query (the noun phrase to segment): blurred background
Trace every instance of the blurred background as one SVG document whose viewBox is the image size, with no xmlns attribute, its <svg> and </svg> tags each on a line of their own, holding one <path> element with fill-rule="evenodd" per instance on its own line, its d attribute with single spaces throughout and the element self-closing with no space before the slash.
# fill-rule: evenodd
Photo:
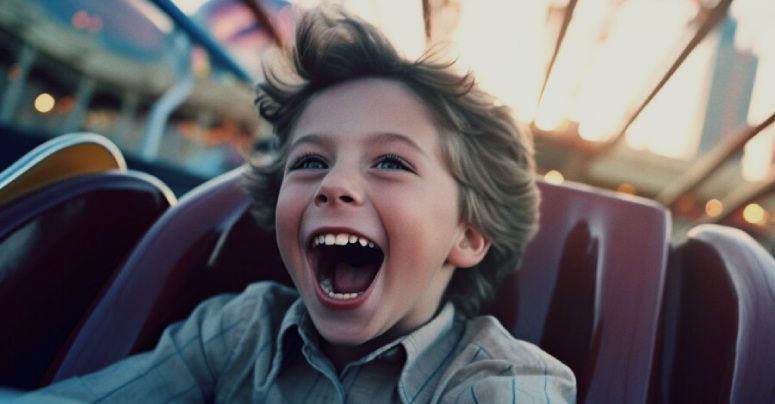
<svg viewBox="0 0 775 404">
<path fill-rule="evenodd" d="M 381 27 L 404 54 L 413 59 L 433 45 L 461 71 L 474 71 L 479 83 L 512 108 L 515 118 L 534 136 L 539 175 L 549 182 L 575 181 L 659 201 L 673 212 L 675 238 L 697 223 L 722 223 L 746 230 L 772 252 L 775 245 L 775 124 L 775 1 L 766 0 L 344 0 L 333 1 Z M 258 118 L 253 107 L 253 87 L 262 77 L 262 63 L 291 44 L 294 25 L 302 9 L 325 2 L 318 0 L 0 0 L 0 170 L 48 138 L 77 131 L 91 131 L 108 137 L 123 150 L 130 167 L 157 175 L 179 195 L 196 185 L 241 164 L 249 153 L 260 153 L 272 128 Z"/>
</svg>

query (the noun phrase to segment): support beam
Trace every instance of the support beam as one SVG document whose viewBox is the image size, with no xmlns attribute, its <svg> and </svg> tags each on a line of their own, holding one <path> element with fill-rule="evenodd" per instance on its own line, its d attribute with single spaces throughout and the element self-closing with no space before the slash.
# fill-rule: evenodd
<svg viewBox="0 0 775 404">
<path fill-rule="evenodd" d="M 757 125 L 752 127 L 745 127 L 736 134 L 724 137 L 725 141 L 721 143 L 713 149 L 691 167 L 686 173 L 673 183 L 668 185 L 663 192 L 658 195 L 656 199 L 660 202 L 669 207 L 673 205 L 680 197 L 694 190 L 703 182 L 722 166 L 724 162 L 741 150 L 747 142 L 763 130 L 775 122 L 775 111 L 769 117 Z"/>
<path fill-rule="evenodd" d="M 260 4 L 260 0 L 242 0 L 242 2 L 251 12 L 253 16 L 261 27 L 265 29 L 274 43 L 278 46 L 282 48 L 284 45 L 282 38 L 266 13 Z"/>
<path fill-rule="evenodd" d="M 177 82 L 169 89 L 151 106 L 141 145 L 140 156 L 147 161 L 157 160 L 168 118 L 174 110 L 184 102 L 191 92 L 194 86 L 194 78 L 188 58 L 191 51 L 190 39 L 181 33 L 176 34 L 173 51 L 177 57 Z"/>
<path fill-rule="evenodd" d="M 720 0 L 716 6 L 709 12 L 691 39 L 645 98 L 639 103 L 637 108 L 632 112 L 615 136 L 608 141 L 594 148 L 587 154 L 581 155 L 569 164 L 568 169 L 579 174 L 574 178 L 583 179 L 592 160 L 611 152 L 625 136 L 628 129 L 669 80 L 687 58 L 716 25 L 720 23 L 727 14 L 733 0 Z"/>
<path fill-rule="evenodd" d="M 429 1 L 431 0 L 422 0 L 423 17 L 425 34 L 426 44 L 429 44 L 432 38 L 431 37 L 432 30 L 431 23 L 431 7 Z"/>
<path fill-rule="evenodd" d="M 554 47 L 553 52 L 545 73 L 544 79 L 538 99 L 539 101 L 539 107 L 542 100 L 552 72 L 561 48 L 567 33 L 568 28 L 573 17 L 574 11 L 579 0 L 569 0 L 564 9 L 563 21 Z"/>
<path fill-rule="evenodd" d="M 174 21 L 176 25 L 190 37 L 193 42 L 203 47 L 214 62 L 230 71 L 241 79 L 249 83 L 253 83 L 254 79 L 230 56 L 226 52 L 221 45 L 216 42 L 210 35 L 192 21 L 170 0 L 150 0 L 155 4 Z"/>
<path fill-rule="evenodd" d="M 21 50 L 18 60 L 19 60 L 15 67 L 18 70 L 10 80 L 2 96 L 2 104 L 0 107 L 0 123 L 8 123 L 12 122 L 21 99 L 23 91 L 27 84 L 28 77 L 38 53 L 36 49 L 27 44 Z"/>
<path fill-rule="evenodd" d="M 61 129 L 63 133 L 70 133 L 80 130 L 86 117 L 87 112 L 93 96 L 96 85 L 96 79 L 88 74 L 88 72 L 84 71 L 78 83 L 74 96 L 75 102 L 75 106 L 67 115 Z"/>
</svg>

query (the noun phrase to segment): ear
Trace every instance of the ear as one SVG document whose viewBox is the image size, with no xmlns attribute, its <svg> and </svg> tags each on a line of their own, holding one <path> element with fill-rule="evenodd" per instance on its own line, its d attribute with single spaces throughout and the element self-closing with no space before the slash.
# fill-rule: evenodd
<svg viewBox="0 0 775 404">
<path fill-rule="evenodd" d="M 491 243 L 481 232 L 471 227 L 466 227 L 457 241 L 453 246 L 448 256 L 447 263 L 457 268 L 468 268 L 480 263 L 490 248 Z"/>
</svg>

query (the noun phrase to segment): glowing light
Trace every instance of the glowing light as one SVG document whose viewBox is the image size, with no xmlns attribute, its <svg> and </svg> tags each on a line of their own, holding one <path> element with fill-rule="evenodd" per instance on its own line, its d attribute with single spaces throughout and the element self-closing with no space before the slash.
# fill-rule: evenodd
<svg viewBox="0 0 775 404">
<path fill-rule="evenodd" d="M 757 56 L 757 65 L 756 74 L 751 96 L 747 120 L 750 125 L 756 125 L 768 117 L 772 112 L 775 107 L 775 92 L 771 90 L 775 87 L 775 44 L 770 43 L 767 47 L 763 47 Z M 770 24 L 772 32 L 773 37 L 775 37 L 775 24 Z"/>
<path fill-rule="evenodd" d="M 37 111 L 41 113 L 48 113 L 54 108 L 55 104 L 55 100 L 50 94 L 46 93 L 41 93 L 35 98 L 34 102 L 34 106 Z"/>
<path fill-rule="evenodd" d="M 696 152 L 705 115 L 705 103 L 709 89 L 707 77 L 711 74 L 712 62 L 715 50 L 713 41 L 703 41 L 688 57 L 665 86 L 647 106 L 627 131 L 626 140 L 629 146 L 637 150 L 645 149 L 662 156 L 687 159 L 692 157 Z"/>
<path fill-rule="evenodd" d="M 12 64 L 8 69 L 8 71 L 7 76 L 9 81 L 11 81 L 15 80 L 20 76 L 21 72 L 21 67 L 17 64 Z"/>
<path fill-rule="evenodd" d="M 570 111 L 572 120 L 579 122 L 579 136 L 591 141 L 606 141 L 617 133 L 637 102 L 639 102 L 652 82 L 655 72 L 663 70 L 662 63 L 674 45 L 685 33 L 687 25 L 696 16 L 696 6 L 682 2 L 657 2 L 645 0 L 634 0 L 623 3 L 614 10 L 610 20 L 592 29 L 605 34 L 599 36 L 589 57 L 585 75 L 580 77 L 578 93 Z M 684 116 L 686 111 L 673 112 L 685 99 L 698 98 L 695 91 L 678 92 L 680 97 L 667 98 L 672 108 L 667 108 L 659 113 L 671 112 L 684 121 L 693 119 L 694 115 Z M 660 120 L 670 122 L 671 128 L 665 142 L 676 142 L 676 138 L 689 134 L 675 128 L 677 119 L 671 116 L 668 120 L 661 115 Z M 702 82 L 704 76 L 695 73 L 696 69 L 688 73 L 680 80 L 670 80 L 677 83 Z M 649 142 L 663 132 L 651 131 L 647 138 Z M 658 21 L 661 29 L 657 33 L 648 28 Z M 700 76 L 692 81 L 693 76 Z"/>
<path fill-rule="evenodd" d="M 80 10 L 72 15 L 71 20 L 71 24 L 76 28 L 81 29 L 85 29 L 87 26 L 88 28 L 90 16 L 84 10 Z"/>
<path fill-rule="evenodd" d="M 551 170 L 545 174 L 544 179 L 547 182 L 553 184 L 562 184 L 564 181 L 564 177 L 561 172 L 560 172 L 556 170 Z"/>
<path fill-rule="evenodd" d="M 676 203 L 675 206 L 676 211 L 682 214 L 690 214 L 696 210 L 696 203 L 693 197 L 689 195 L 685 195 L 680 197 Z"/>
<path fill-rule="evenodd" d="M 551 131 L 557 129 L 562 125 L 563 121 L 563 117 L 561 113 L 557 113 L 557 109 L 544 108 L 539 110 L 534 122 L 537 127 L 542 130 L 547 131 Z M 541 103 L 542 106 L 546 105 L 546 103 Z"/>
<path fill-rule="evenodd" d="M 773 139 L 775 139 L 775 126 L 770 126 L 762 131 L 755 137 L 746 143 L 741 163 L 741 174 L 744 180 L 754 182 L 764 180 L 768 175 L 772 161 L 772 153 Z"/>
<path fill-rule="evenodd" d="M 536 113 L 535 124 L 538 128 L 545 130 L 556 129 L 569 120 L 574 107 L 581 82 L 587 77 L 599 53 L 598 49 L 601 26 L 604 26 L 607 2 L 600 0 L 588 0 L 576 7 L 564 41 L 559 52 Z"/>
<path fill-rule="evenodd" d="M 414 0 L 380 0 L 364 1 L 346 0 L 341 3 L 350 11 L 360 16 L 380 28 L 390 40 L 403 54 L 411 59 L 419 57 L 425 48 L 425 33 L 422 3 Z"/>
<path fill-rule="evenodd" d="M 92 15 L 87 12 L 83 10 L 79 10 L 72 15 L 71 19 L 71 23 L 75 28 L 90 31 L 88 32 L 94 33 L 99 32 L 103 26 L 103 22 L 102 18 L 98 15 Z"/>
<path fill-rule="evenodd" d="M 506 1 L 488 0 L 484 1 L 461 1 L 457 26 L 451 26 L 452 34 L 447 38 L 442 37 L 432 38 L 442 44 L 451 44 L 449 59 L 457 59 L 456 68 L 462 71 L 473 71 L 481 87 L 496 95 L 503 103 L 513 109 L 515 118 L 523 123 L 531 122 L 534 118 L 539 95 L 549 51 L 553 45 L 550 33 L 546 26 L 548 5 L 546 0 L 528 0 Z M 503 40 L 508 38 L 529 38 L 529 40 Z M 447 24 L 454 21 L 454 17 L 446 19 Z"/>
<path fill-rule="evenodd" d="M 189 15 L 195 14 L 208 0 L 173 0 L 173 3 L 182 11 L 186 14 Z"/>
<path fill-rule="evenodd" d="M 775 78 L 775 43 L 771 39 L 775 33 L 775 24 L 771 23 L 775 14 L 775 3 L 766 1 L 747 0 L 734 2 L 731 10 L 733 15 L 739 19 L 738 30 L 747 32 L 735 35 L 736 45 L 754 53 L 757 59 L 756 75 L 751 96 L 747 119 L 748 125 L 757 125 L 769 116 L 775 109 Z M 770 125 L 746 144 L 741 166 L 743 179 L 750 181 L 759 181 L 765 179 L 769 173 L 773 158 L 772 153 L 772 148 L 775 143 L 775 126 Z M 747 44 L 741 44 L 737 39 L 747 35 Z"/>
<path fill-rule="evenodd" d="M 767 213 L 761 205 L 755 203 L 751 203 L 746 206 L 743 211 L 743 218 L 748 222 L 752 224 L 763 224 L 767 219 Z"/>
<path fill-rule="evenodd" d="M 705 213 L 710 217 L 718 217 L 722 213 L 724 209 L 723 205 L 721 201 L 717 199 L 712 199 L 706 202 L 705 209 Z"/>
<path fill-rule="evenodd" d="M 636 193 L 636 188 L 631 184 L 627 183 L 623 183 L 617 187 L 617 192 L 625 194 L 635 195 Z"/>
<path fill-rule="evenodd" d="M 76 103 L 74 98 L 71 96 L 65 96 L 61 98 L 57 104 L 57 108 L 60 113 L 65 113 L 69 112 L 74 108 Z"/>
</svg>

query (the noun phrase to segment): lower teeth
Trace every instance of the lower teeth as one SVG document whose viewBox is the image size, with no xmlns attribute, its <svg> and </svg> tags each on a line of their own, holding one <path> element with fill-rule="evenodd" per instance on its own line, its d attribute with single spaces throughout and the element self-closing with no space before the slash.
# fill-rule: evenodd
<svg viewBox="0 0 775 404">
<path fill-rule="evenodd" d="M 348 293 L 340 293 L 334 292 L 332 283 L 330 279 L 325 279 L 319 282 L 322 290 L 330 297 L 334 299 L 341 300 L 346 300 L 353 299 L 357 297 L 364 292 Z"/>
</svg>

